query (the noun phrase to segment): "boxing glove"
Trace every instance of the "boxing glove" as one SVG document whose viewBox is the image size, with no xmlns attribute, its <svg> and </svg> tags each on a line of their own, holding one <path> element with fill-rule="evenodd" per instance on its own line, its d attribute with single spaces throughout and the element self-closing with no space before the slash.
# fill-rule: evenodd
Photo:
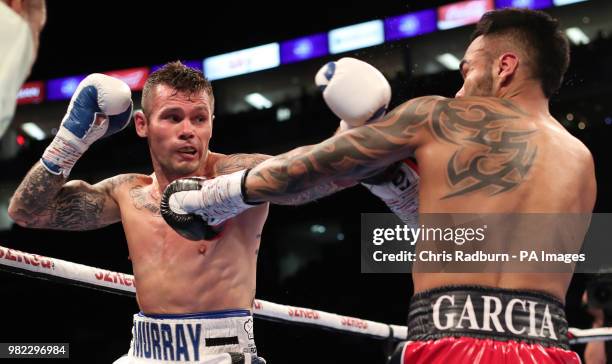
<svg viewBox="0 0 612 364">
<path fill-rule="evenodd" d="M 133 107 L 130 88 L 126 83 L 118 79 L 102 74 L 91 74 L 81 81 L 71 99 L 67 112 L 63 118 L 55 138 L 45 150 L 41 159 L 42 164 L 50 173 L 67 177 L 76 162 L 92 143 L 101 138 L 109 136 L 123 129 L 129 124 Z"/>
<path fill-rule="evenodd" d="M 382 73 L 368 63 L 352 58 L 345 57 L 335 62 L 329 62 L 318 71 L 315 77 L 315 82 L 322 91 L 324 100 L 330 109 L 342 120 L 341 125 L 342 130 L 360 126 L 380 119 L 386 113 L 391 97 L 391 89 L 389 84 Z"/>
</svg>

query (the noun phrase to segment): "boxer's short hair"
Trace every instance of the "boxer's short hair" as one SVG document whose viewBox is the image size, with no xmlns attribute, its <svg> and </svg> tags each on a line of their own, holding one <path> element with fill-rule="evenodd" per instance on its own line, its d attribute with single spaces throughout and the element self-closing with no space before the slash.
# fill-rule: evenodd
<svg viewBox="0 0 612 364">
<path fill-rule="evenodd" d="M 568 39 L 559 28 L 558 21 L 546 13 L 532 10 L 511 8 L 492 11 L 485 13 L 477 24 L 471 39 L 472 41 L 479 36 L 498 36 L 505 37 L 524 51 L 528 58 L 527 63 L 532 72 L 531 76 L 541 81 L 544 94 L 548 98 L 558 90 L 561 85 L 570 60 Z"/>
<path fill-rule="evenodd" d="M 170 87 L 178 93 L 196 94 L 205 91 L 209 97 L 212 110 L 211 114 L 214 110 L 214 97 L 212 87 L 210 83 L 199 70 L 186 66 L 179 61 L 167 63 L 162 67 L 149 75 L 143 89 L 141 103 L 145 115 L 150 116 L 149 104 L 148 102 L 157 85 L 165 85 Z"/>
</svg>

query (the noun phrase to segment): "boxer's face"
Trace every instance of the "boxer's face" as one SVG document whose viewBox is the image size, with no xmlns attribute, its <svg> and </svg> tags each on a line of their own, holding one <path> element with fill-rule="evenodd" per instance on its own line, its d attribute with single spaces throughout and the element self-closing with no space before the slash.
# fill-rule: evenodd
<svg viewBox="0 0 612 364">
<path fill-rule="evenodd" d="M 212 134 L 212 109 L 209 97 L 205 90 L 194 94 L 178 93 L 173 89 L 163 84 L 157 86 L 151 97 L 150 117 L 146 120 L 145 135 L 139 131 L 140 135 L 147 137 L 153 163 L 158 165 L 167 176 L 187 176 L 202 172 L 207 157 L 209 141 Z"/>
<path fill-rule="evenodd" d="M 461 63 L 460 69 L 464 82 L 462 88 L 456 93 L 455 97 L 476 96 L 494 96 L 493 77 L 493 59 L 490 54 L 486 49 L 484 40 L 482 36 L 475 39 L 469 46 Z"/>
</svg>

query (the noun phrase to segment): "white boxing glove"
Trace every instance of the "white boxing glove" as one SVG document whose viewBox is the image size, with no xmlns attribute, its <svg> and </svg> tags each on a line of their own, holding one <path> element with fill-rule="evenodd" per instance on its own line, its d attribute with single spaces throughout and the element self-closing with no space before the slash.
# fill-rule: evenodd
<svg viewBox="0 0 612 364">
<path fill-rule="evenodd" d="M 329 62 L 318 71 L 315 77 L 315 82 L 323 92 L 323 98 L 330 109 L 342 120 L 340 129 L 348 129 L 360 126 L 379 119 L 386 113 L 391 97 L 391 89 L 389 84 L 382 73 L 374 67 L 367 63 L 356 59 L 347 57 L 334 62 Z"/>
<path fill-rule="evenodd" d="M 58 131 L 54 139 L 45 151 L 41 159 L 42 164 L 50 173 L 67 177 L 76 162 L 92 143 L 100 138 L 109 136 L 125 128 L 130 122 L 133 107 L 130 88 L 125 82 L 107 75 L 99 74 L 91 74 L 81 81 L 72 97 L 67 112 L 62 121 Z"/>
<path fill-rule="evenodd" d="M 328 106 L 341 120 L 340 125 L 340 131 L 351 129 L 382 118 L 387 110 L 391 95 L 390 85 L 380 71 L 365 62 L 350 58 L 343 58 L 336 62 L 331 62 L 320 69 L 315 77 L 316 84 L 323 89 L 323 96 Z M 373 177 L 360 182 L 378 197 L 405 223 L 410 226 L 418 226 L 418 191 L 419 179 L 418 170 L 415 163 L 410 160 L 396 162 L 384 171 Z"/>
</svg>

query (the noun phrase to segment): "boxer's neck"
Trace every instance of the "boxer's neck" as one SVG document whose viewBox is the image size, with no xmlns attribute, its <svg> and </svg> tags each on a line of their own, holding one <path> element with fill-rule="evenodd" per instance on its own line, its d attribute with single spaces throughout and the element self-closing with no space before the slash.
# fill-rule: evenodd
<svg viewBox="0 0 612 364">
<path fill-rule="evenodd" d="M 180 178 L 199 177 L 210 178 L 214 178 L 214 173 L 213 166 L 216 159 L 213 152 L 207 151 L 207 153 L 199 168 L 193 173 L 183 175 L 167 173 L 161 167 L 154 163 L 153 184 L 158 191 L 164 191 L 167 186 L 173 181 Z"/>
<path fill-rule="evenodd" d="M 536 116 L 550 116 L 549 109 L 549 101 L 544 95 L 540 81 L 533 79 L 526 79 L 521 82 L 501 90 L 498 97 L 510 100 L 528 114 Z"/>
</svg>

